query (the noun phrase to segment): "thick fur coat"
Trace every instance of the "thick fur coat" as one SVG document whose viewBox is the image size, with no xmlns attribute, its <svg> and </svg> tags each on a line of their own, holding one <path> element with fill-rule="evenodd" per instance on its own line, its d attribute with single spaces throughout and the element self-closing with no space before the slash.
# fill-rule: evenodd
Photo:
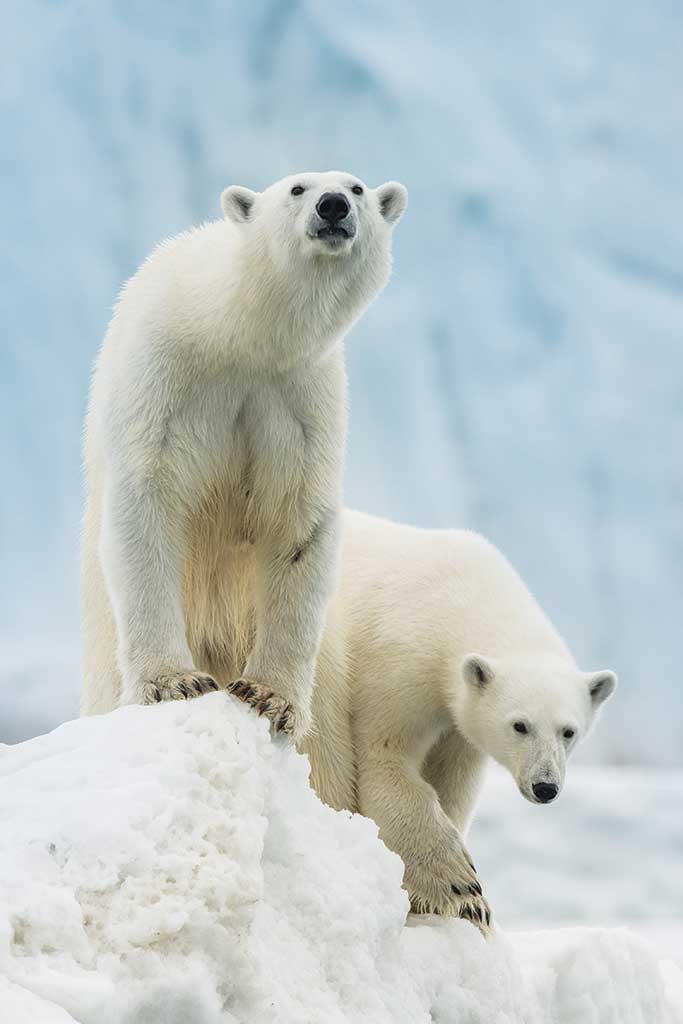
<svg viewBox="0 0 683 1024">
<path fill-rule="evenodd" d="M 228 188 L 221 199 L 226 217 L 162 243 L 123 289 L 96 365 L 85 434 L 87 490 L 82 559 L 82 605 L 84 652 L 83 713 L 97 713 L 121 704 L 183 698 L 232 682 L 235 695 L 257 706 L 279 728 L 300 740 L 309 729 L 312 685 L 327 601 L 333 586 L 338 554 L 340 491 L 346 424 L 343 337 L 390 277 L 392 231 L 406 207 L 406 189 L 394 182 L 371 190 L 351 174 L 332 172 L 295 175 L 258 194 L 241 187 Z"/>
<path fill-rule="evenodd" d="M 494 758 L 510 772 L 523 796 L 534 803 L 548 803 L 560 794 L 568 757 L 591 728 L 600 707 L 615 689 L 616 679 L 611 671 L 581 672 L 561 637 L 511 565 L 494 546 L 476 533 L 459 530 L 423 530 L 348 511 L 344 517 L 341 585 L 330 604 L 314 700 L 316 728 L 305 744 L 311 756 L 313 785 L 328 803 L 357 810 L 377 821 L 382 840 L 405 861 L 405 883 L 414 909 L 468 917 L 485 931 L 491 915 L 465 843 L 488 758 Z"/>
</svg>

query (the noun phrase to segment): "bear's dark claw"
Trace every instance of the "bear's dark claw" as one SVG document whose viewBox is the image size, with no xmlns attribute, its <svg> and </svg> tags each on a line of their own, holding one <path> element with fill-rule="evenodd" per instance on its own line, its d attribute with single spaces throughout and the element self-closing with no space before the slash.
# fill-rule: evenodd
<svg viewBox="0 0 683 1024">
<path fill-rule="evenodd" d="M 277 732 L 282 732 L 286 730 L 288 719 L 292 712 L 291 704 L 287 704 L 279 716 L 275 727 Z"/>
</svg>

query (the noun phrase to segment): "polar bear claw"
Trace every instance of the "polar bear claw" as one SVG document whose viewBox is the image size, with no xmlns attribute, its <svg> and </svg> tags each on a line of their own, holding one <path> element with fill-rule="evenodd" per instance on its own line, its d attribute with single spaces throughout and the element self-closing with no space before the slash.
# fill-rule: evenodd
<svg viewBox="0 0 683 1024">
<path fill-rule="evenodd" d="M 265 717 L 270 721 L 273 733 L 283 733 L 291 737 L 295 730 L 296 716 L 292 704 L 265 685 L 244 679 L 239 679 L 228 686 L 228 692 L 238 699 L 256 710 L 259 716 Z"/>
<path fill-rule="evenodd" d="M 220 687 L 213 677 L 203 672 L 193 670 L 159 676 L 155 679 L 147 681 L 143 684 L 142 703 L 147 705 L 172 700 L 184 700 L 191 699 L 212 691 L 217 691 Z"/>
</svg>

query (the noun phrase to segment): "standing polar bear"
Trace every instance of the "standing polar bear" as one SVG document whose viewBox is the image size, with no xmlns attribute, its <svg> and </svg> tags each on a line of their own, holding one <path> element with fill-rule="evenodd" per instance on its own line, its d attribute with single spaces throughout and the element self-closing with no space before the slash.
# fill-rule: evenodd
<svg viewBox="0 0 683 1024">
<path fill-rule="evenodd" d="M 314 670 L 337 559 L 340 489 L 346 423 L 343 336 L 389 279 L 392 232 L 407 206 L 406 188 L 392 181 L 373 190 L 348 173 L 304 173 L 279 181 L 260 194 L 231 186 L 221 196 L 225 217 L 162 244 L 123 289 L 96 365 L 86 426 L 85 455 L 88 488 L 82 562 L 84 657 L 83 713 L 94 713 L 121 704 L 184 698 L 233 682 L 232 692 L 270 717 L 273 727 L 299 740 L 308 731 Z"/>
<path fill-rule="evenodd" d="M 400 855 L 405 865 L 404 883 L 414 910 L 468 917 L 486 932 L 491 915 L 464 842 L 489 756 L 509 770 L 525 799 L 546 804 L 558 796 L 563 783 L 567 758 L 589 731 L 599 708 L 615 689 L 617 677 L 610 671 L 580 672 L 563 640 L 508 561 L 482 536 L 463 530 L 422 530 L 347 511 L 344 520 L 341 585 L 330 604 L 314 699 L 315 730 L 305 742 L 311 759 L 313 785 L 325 801 L 373 817 L 387 846 Z M 354 760 L 347 757 L 349 728 Z"/>
</svg>

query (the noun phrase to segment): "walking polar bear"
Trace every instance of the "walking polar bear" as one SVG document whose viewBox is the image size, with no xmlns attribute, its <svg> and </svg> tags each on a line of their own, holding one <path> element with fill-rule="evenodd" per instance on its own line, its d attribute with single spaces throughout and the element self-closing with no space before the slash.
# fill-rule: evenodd
<svg viewBox="0 0 683 1024">
<path fill-rule="evenodd" d="M 346 423 L 343 336 L 385 284 L 391 269 L 391 233 L 406 208 L 407 190 L 393 181 L 372 190 L 350 173 L 305 173 L 284 179 L 258 194 L 242 187 L 228 187 L 221 198 L 225 218 L 164 242 L 124 287 L 97 362 L 86 425 L 85 456 L 88 490 L 82 556 L 82 606 L 84 645 L 83 713 L 102 711 L 117 703 L 142 703 L 190 697 L 232 682 L 232 692 L 270 717 L 273 727 L 301 740 L 309 728 L 315 663 L 337 562 L 340 489 Z"/>
<path fill-rule="evenodd" d="M 400 855 L 405 865 L 404 883 L 414 910 L 468 917 L 486 932 L 491 915 L 464 842 L 489 757 L 509 770 L 524 797 L 534 803 L 549 803 L 561 792 L 567 758 L 590 729 L 601 706 L 616 688 L 616 677 L 611 671 L 581 672 L 566 645 L 510 563 L 482 536 L 463 530 L 423 530 L 348 511 L 344 520 L 341 585 L 330 603 L 314 698 L 315 731 L 304 741 L 311 760 L 313 785 L 327 803 L 356 810 L 374 819 L 386 845 Z"/>
</svg>

